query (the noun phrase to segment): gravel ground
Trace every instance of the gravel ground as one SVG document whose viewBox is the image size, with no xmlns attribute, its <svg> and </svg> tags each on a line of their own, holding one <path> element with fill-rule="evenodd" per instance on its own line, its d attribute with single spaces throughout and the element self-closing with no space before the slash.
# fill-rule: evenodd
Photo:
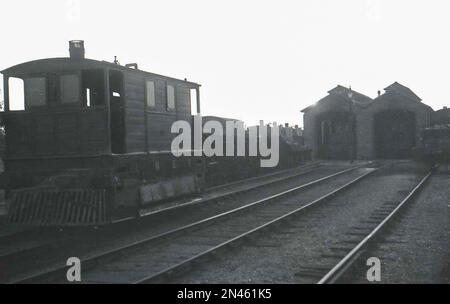
<svg viewBox="0 0 450 304">
<path fill-rule="evenodd" d="M 450 228 L 450 174 L 440 174 L 433 176 L 428 185 L 400 216 L 398 221 L 392 225 L 386 235 L 380 240 L 379 245 L 368 253 L 365 257 L 371 256 L 380 258 L 382 264 L 381 275 L 381 283 L 402 283 L 421 284 L 450 283 L 450 242 L 449 238 Z M 366 283 L 365 273 L 360 273 L 349 282 Z"/>
<path fill-rule="evenodd" d="M 172 283 L 314 283 L 342 257 L 352 248 L 347 242 L 352 241 L 361 237 L 358 229 L 365 229 L 372 224 L 368 223 L 373 213 L 380 208 L 384 208 L 402 200 L 406 194 L 418 183 L 423 176 L 424 170 L 409 162 L 387 168 L 362 181 L 355 187 L 340 195 L 322 207 L 312 210 L 307 214 L 261 237 L 255 238 L 245 245 L 219 256 L 216 260 L 205 264 L 190 272 L 176 278 Z"/>
<path fill-rule="evenodd" d="M 173 237 L 169 241 L 158 244 L 150 244 L 132 253 L 121 256 L 111 262 L 99 266 L 92 271 L 84 272 L 83 277 L 83 282 L 106 283 L 106 282 L 125 283 L 139 279 L 149 274 L 155 273 L 184 260 L 216 246 L 225 241 L 238 236 L 306 204 L 364 174 L 369 169 L 358 169 L 334 178 L 324 183 L 302 191 L 301 197 L 294 195 L 273 201 L 268 204 L 258 207 L 249 212 L 225 219 L 182 235 Z"/>
</svg>

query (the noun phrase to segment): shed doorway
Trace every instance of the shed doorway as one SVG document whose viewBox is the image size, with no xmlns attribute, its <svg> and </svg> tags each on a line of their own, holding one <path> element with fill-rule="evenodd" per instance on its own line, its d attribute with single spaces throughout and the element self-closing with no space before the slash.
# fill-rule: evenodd
<svg viewBox="0 0 450 304">
<path fill-rule="evenodd" d="M 406 110 L 386 110 L 375 115 L 375 149 L 377 158 L 384 159 L 407 159 L 412 157 L 412 150 L 415 146 L 416 124 L 416 118 L 414 113 Z"/>
<path fill-rule="evenodd" d="M 356 147 L 354 137 L 353 115 L 347 112 L 328 112 L 319 116 L 316 124 L 317 136 L 316 140 L 318 145 L 318 155 L 320 159 L 337 160 L 348 160 L 353 159 L 356 151 Z"/>
</svg>

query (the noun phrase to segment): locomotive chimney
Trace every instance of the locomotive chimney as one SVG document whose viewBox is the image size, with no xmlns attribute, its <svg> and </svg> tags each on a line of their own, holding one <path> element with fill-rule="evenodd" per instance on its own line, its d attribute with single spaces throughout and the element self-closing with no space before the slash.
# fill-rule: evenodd
<svg viewBox="0 0 450 304">
<path fill-rule="evenodd" d="M 84 41 L 82 40 L 73 40 L 69 42 L 70 48 L 69 47 L 70 54 L 70 58 L 73 59 L 83 59 L 85 58 L 85 54 Z"/>
</svg>

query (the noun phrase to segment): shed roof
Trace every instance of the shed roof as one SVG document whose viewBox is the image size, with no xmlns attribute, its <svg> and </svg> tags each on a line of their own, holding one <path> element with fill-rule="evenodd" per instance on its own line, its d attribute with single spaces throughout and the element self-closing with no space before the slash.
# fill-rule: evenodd
<svg viewBox="0 0 450 304">
<path fill-rule="evenodd" d="M 420 97 L 415 94 L 412 90 L 405 86 L 397 82 L 395 82 L 383 90 L 385 90 L 386 93 L 393 92 L 394 92 L 398 93 L 413 100 L 421 102 L 422 100 Z"/>
<path fill-rule="evenodd" d="M 347 88 L 341 85 L 337 85 L 336 87 L 329 91 L 328 90 L 328 95 L 320 100 L 315 104 L 308 107 L 302 110 L 303 114 L 304 113 L 308 111 L 313 107 L 318 104 L 328 101 L 330 96 L 337 96 L 346 100 L 351 100 L 356 104 L 360 106 L 364 106 L 368 105 L 373 102 L 373 99 L 369 97 L 350 88 Z"/>
<path fill-rule="evenodd" d="M 383 94 L 377 97 L 371 105 L 371 106 L 378 102 L 383 100 L 387 97 L 389 97 L 389 94 L 397 94 L 408 99 L 412 101 L 420 104 L 431 112 L 435 111 L 428 105 L 422 102 L 422 99 L 415 94 L 412 90 L 405 86 L 397 82 L 395 82 L 389 86 L 385 89 L 385 94 Z"/>
</svg>

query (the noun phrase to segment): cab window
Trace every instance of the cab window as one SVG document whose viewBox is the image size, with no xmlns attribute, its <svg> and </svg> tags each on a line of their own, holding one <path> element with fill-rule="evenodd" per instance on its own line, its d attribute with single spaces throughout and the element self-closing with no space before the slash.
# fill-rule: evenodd
<svg viewBox="0 0 450 304">
<path fill-rule="evenodd" d="M 61 103 L 64 104 L 76 104 L 80 102 L 80 83 L 78 75 L 62 75 L 60 78 L 60 91 Z"/>
<path fill-rule="evenodd" d="M 32 107 L 46 106 L 46 77 L 36 77 L 32 78 L 25 79 L 25 97 L 27 106 Z"/>
<path fill-rule="evenodd" d="M 167 85 L 167 110 L 171 111 L 175 110 L 175 90 L 174 86 L 170 85 Z"/>
<path fill-rule="evenodd" d="M 147 106 L 150 108 L 154 108 L 156 105 L 155 86 L 155 83 L 152 81 L 146 81 L 146 94 Z"/>
</svg>

